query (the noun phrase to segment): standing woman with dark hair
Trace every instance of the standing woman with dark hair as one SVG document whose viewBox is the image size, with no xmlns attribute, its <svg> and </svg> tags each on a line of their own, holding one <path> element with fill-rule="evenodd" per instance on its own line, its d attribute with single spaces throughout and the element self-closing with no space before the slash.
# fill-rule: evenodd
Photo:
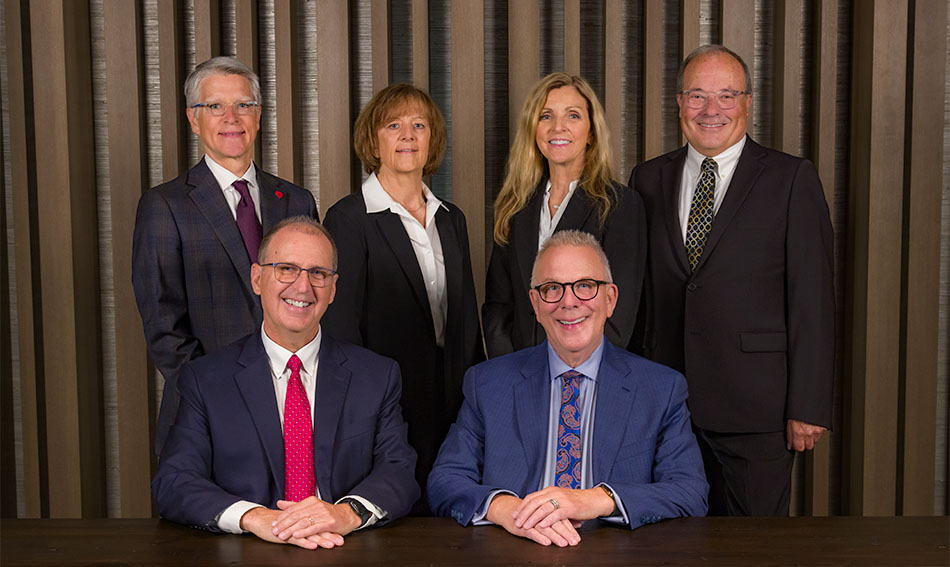
<svg viewBox="0 0 950 567">
<path fill-rule="evenodd" d="M 437 170 L 444 152 L 447 138 L 443 117 L 428 93 L 408 84 L 394 84 L 380 91 L 361 112 L 354 126 L 354 147 L 368 175 L 360 191 L 342 199 L 327 211 L 324 224 L 333 235 L 339 250 L 339 283 L 336 296 L 323 319 L 324 329 L 335 338 L 363 346 L 399 362 L 403 381 L 402 409 L 409 428 L 409 441 L 418 454 L 416 477 L 423 488 L 441 443 L 462 402 L 462 376 L 469 366 L 484 359 L 465 218 L 456 205 L 438 199 L 422 181 Z M 423 499 L 412 510 L 417 515 L 429 512 Z"/>
<path fill-rule="evenodd" d="M 488 356 L 493 357 L 538 344 L 545 340 L 545 332 L 537 322 L 528 295 L 533 261 L 541 244 L 557 230 L 578 229 L 594 234 L 604 248 L 619 291 L 618 303 L 613 315 L 607 322 L 605 333 L 616 346 L 627 348 L 632 336 L 640 299 L 646 255 L 646 225 L 644 205 L 638 194 L 613 181 L 608 134 L 603 109 L 589 84 L 582 77 L 553 72 L 536 84 L 524 105 L 515 139 L 509 154 L 505 182 L 495 202 L 494 244 L 486 281 L 486 299 L 482 312 Z M 562 321 L 564 325 L 585 325 L 582 312 L 576 320 Z"/>
</svg>

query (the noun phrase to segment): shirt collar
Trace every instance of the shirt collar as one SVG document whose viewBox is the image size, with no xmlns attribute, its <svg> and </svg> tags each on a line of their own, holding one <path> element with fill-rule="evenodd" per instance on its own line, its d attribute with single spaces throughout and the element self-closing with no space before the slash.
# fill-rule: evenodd
<svg viewBox="0 0 950 567">
<path fill-rule="evenodd" d="M 388 194 L 382 186 L 374 172 L 367 177 L 361 186 L 367 214 L 382 212 L 388 210 L 398 215 L 413 218 L 411 214 Z M 440 207 L 448 209 L 432 192 L 423 182 L 423 193 L 426 199 L 426 226 Z"/>
<path fill-rule="evenodd" d="M 206 153 L 204 157 L 206 164 L 217 181 L 221 189 L 224 190 L 232 186 L 234 182 L 239 179 L 243 179 L 252 185 L 257 186 L 257 177 L 254 163 L 252 162 L 244 173 L 240 176 L 236 176 L 230 171 L 219 164 Z"/>
<path fill-rule="evenodd" d="M 602 336 L 601 342 L 589 357 L 579 365 L 573 369 L 596 382 L 604 351 L 604 343 L 606 339 Z M 572 368 L 560 358 L 554 350 L 549 341 L 546 341 L 548 357 L 548 364 L 551 380 L 557 379 L 560 375 Z"/>
<path fill-rule="evenodd" d="M 284 373 L 288 361 L 293 354 L 297 355 L 302 364 L 302 370 L 312 377 L 315 373 L 318 355 L 321 343 L 322 333 L 322 326 L 314 339 L 294 353 L 281 346 L 271 339 L 265 332 L 262 323 L 261 336 L 266 355 L 267 354 L 273 375 L 280 379 Z"/>
<path fill-rule="evenodd" d="M 722 178 L 728 177 L 736 166 L 743 149 L 747 136 L 744 135 L 740 140 L 716 156 L 710 156 L 715 160 L 717 173 Z M 691 144 L 687 144 L 687 165 L 694 171 L 700 171 L 702 161 L 707 157 L 695 149 Z"/>
</svg>

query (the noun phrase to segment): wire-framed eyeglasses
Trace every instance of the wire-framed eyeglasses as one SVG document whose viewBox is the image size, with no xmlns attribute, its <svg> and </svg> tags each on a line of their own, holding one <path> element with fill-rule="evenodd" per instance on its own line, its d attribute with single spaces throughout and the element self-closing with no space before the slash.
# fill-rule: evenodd
<svg viewBox="0 0 950 567">
<path fill-rule="evenodd" d="M 325 287 L 331 283 L 333 276 L 338 273 L 332 269 L 321 267 L 303 268 L 292 263 L 278 262 L 273 263 L 261 264 L 262 268 L 269 266 L 273 268 L 275 277 L 279 283 L 291 284 L 297 281 L 302 270 L 307 273 L 310 284 L 315 287 Z"/>
<path fill-rule="evenodd" d="M 191 106 L 192 109 L 205 108 L 213 117 L 220 117 L 226 114 L 228 107 L 231 107 L 235 115 L 242 116 L 254 114 L 261 106 L 259 102 L 253 101 L 240 101 L 242 102 L 224 103 L 213 102 L 209 103 L 199 103 Z"/>
<path fill-rule="evenodd" d="M 687 107 L 694 109 L 704 109 L 711 99 L 715 99 L 719 108 L 724 110 L 728 110 L 735 107 L 739 96 L 751 94 L 747 91 L 737 91 L 729 89 L 725 89 L 715 93 L 711 93 L 698 89 L 690 89 L 678 93 L 685 99 Z"/>
</svg>

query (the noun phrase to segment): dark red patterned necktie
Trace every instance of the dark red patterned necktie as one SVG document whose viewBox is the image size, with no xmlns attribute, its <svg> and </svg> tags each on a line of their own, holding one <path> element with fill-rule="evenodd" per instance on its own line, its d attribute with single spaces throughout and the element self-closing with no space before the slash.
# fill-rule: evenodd
<svg viewBox="0 0 950 567">
<path fill-rule="evenodd" d="M 313 433 L 311 413 L 307 395 L 300 378 L 301 361 L 296 355 L 292 355 L 286 366 L 292 370 L 287 386 L 284 409 L 285 488 L 285 500 L 297 502 L 315 494 L 315 480 L 313 450 Z"/>
<path fill-rule="evenodd" d="M 569 370 L 560 375 L 563 381 L 560 412 L 559 417 L 555 485 L 559 487 L 574 489 L 580 488 L 581 482 L 582 452 L 580 430 L 581 418 L 579 404 L 579 392 L 580 380 L 584 375 L 574 370 Z"/>
<path fill-rule="evenodd" d="M 241 199 L 236 208 L 236 222 L 243 239 L 251 263 L 257 263 L 258 257 L 258 252 L 262 238 L 262 227 L 256 213 L 255 207 L 250 195 L 247 181 L 241 179 L 234 181 L 233 185 L 240 195 Z"/>
</svg>

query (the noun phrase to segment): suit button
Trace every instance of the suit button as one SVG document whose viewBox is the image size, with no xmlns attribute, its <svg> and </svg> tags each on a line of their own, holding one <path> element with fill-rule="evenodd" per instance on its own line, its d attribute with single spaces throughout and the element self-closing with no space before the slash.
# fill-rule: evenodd
<svg viewBox="0 0 950 567">
<path fill-rule="evenodd" d="M 694 283 L 689 283 L 687 286 L 688 291 L 694 291 L 697 289 L 697 285 Z"/>
</svg>

